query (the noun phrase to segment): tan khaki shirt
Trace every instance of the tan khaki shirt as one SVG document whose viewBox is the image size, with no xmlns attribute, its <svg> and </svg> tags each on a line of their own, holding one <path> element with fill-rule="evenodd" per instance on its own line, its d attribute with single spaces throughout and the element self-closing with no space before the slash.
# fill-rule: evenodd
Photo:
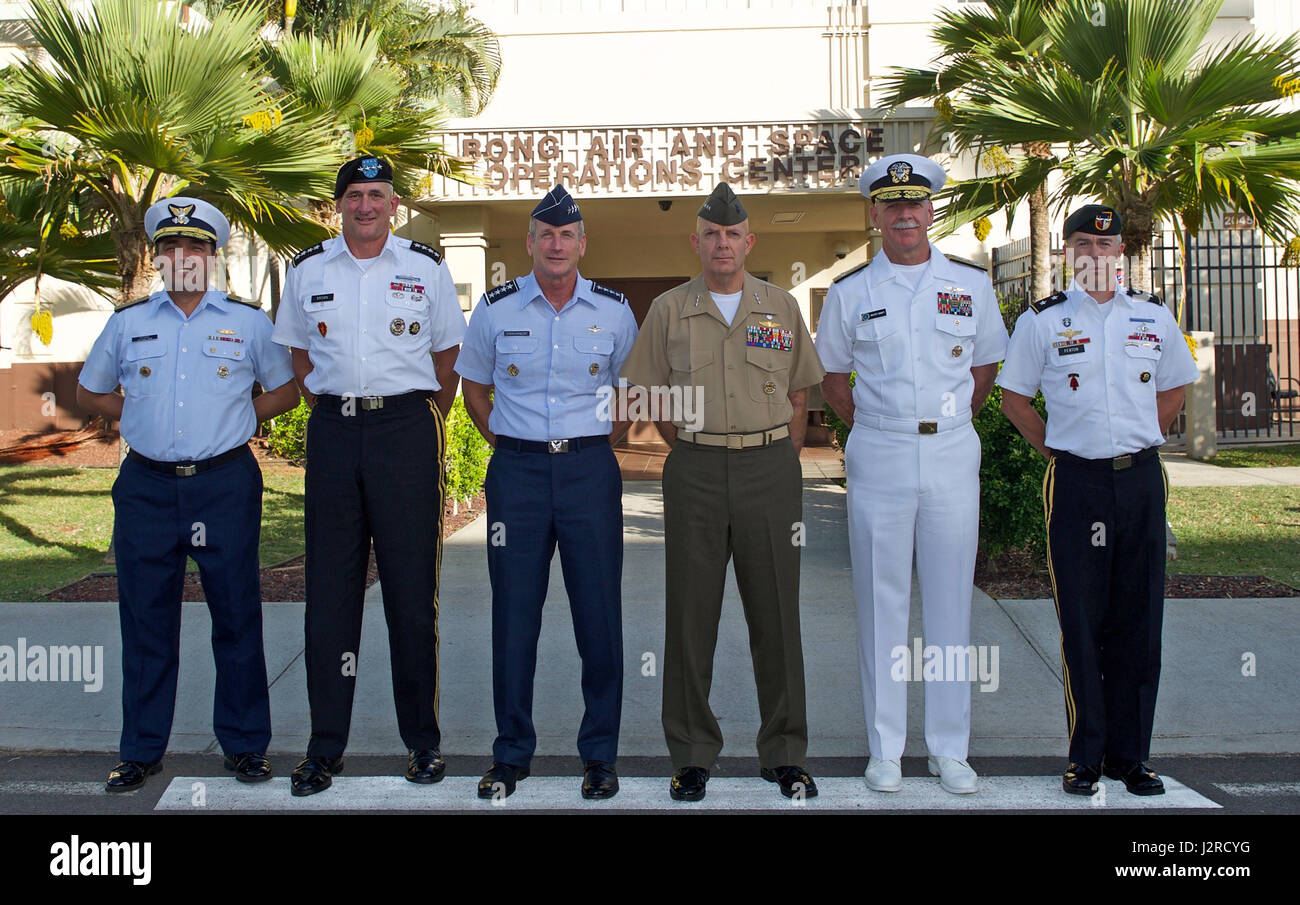
<svg viewBox="0 0 1300 905">
<path fill-rule="evenodd" d="M 649 388 L 681 388 L 682 393 L 703 387 L 703 418 L 699 430 L 711 433 L 757 432 L 789 423 L 793 413 L 787 394 L 818 383 L 825 374 L 794 298 L 788 292 L 745 273 L 742 300 L 730 327 L 726 323 L 708 291 L 702 275 L 655 298 L 620 374 L 630 383 Z M 685 427 L 682 410 L 674 405 L 669 418 L 680 429 Z"/>
</svg>

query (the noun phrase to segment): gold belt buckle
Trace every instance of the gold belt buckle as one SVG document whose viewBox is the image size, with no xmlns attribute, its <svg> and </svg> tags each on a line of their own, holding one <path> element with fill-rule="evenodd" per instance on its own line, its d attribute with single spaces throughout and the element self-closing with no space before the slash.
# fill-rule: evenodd
<svg viewBox="0 0 1300 905">
<path fill-rule="evenodd" d="M 180 465 L 176 466 L 175 471 L 176 475 L 184 477 L 194 476 L 197 472 L 197 468 L 196 465 L 191 464 L 187 465 Z"/>
<path fill-rule="evenodd" d="M 548 440 L 548 452 L 552 454 L 563 453 L 569 452 L 569 439 Z"/>
<path fill-rule="evenodd" d="M 1125 455 L 1116 457 L 1112 460 L 1113 464 L 1113 470 L 1122 470 L 1130 468 L 1133 463 L 1133 457 L 1131 453 Z"/>
<path fill-rule="evenodd" d="M 361 398 L 361 408 L 364 410 L 378 410 L 383 408 L 384 400 L 382 396 L 366 396 Z"/>
<path fill-rule="evenodd" d="M 726 434 L 726 448 L 739 450 L 744 448 L 744 436 L 741 434 Z"/>
<path fill-rule="evenodd" d="M 937 434 L 937 421 L 920 421 L 918 424 L 918 434 Z"/>
</svg>

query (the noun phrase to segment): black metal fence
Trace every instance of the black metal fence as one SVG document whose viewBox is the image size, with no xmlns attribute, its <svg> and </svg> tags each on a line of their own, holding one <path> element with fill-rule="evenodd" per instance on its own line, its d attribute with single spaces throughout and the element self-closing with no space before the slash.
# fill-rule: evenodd
<svg viewBox="0 0 1300 905">
<path fill-rule="evenodd" d="M 1171 230 L 1154 234 L 1151 250 L 1151 283 L 1154 291 L 1178 314 L 1184 330 L 1214 332 L 1217 431 L 1222 440 L 1294 439 L 1300 431 L 1300 276 L 1296 267 L 1281 264 L 1285 249 L 1251 229 L 1202 230 L 1198 236 L 1184 235 L 1186 258 L 1180 267 L 1177 237 Z M 993 281 L 996 292 L 1008 306 L 1009 324 L 1027 307 L 1031 288 L 1029 241 L 1024 239 L 993 249 Z M 1053 234 L 1053 291 L 1061 288 L 1060 237 Z M 1171 434 L 1181 434 L 1181 416 Z"/>
</svg>

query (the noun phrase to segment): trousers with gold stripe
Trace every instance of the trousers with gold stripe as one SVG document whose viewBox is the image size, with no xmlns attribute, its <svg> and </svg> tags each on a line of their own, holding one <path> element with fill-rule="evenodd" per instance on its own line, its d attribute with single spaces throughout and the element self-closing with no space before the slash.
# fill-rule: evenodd
<svg viewBox="0 0 1300 905">
<path fill-rule="evenodd" d="M 1165 505 L 1168 485 L 1158 456 L 1153 455 L 1125 470 L 1115 470 L 1110 460 L 1091 461 L 1057 455 L 1049 462 L 1043 485 L 1049 566 L 1060 629 L 1070 762 L 1097 768 L 1103 762 L 1145 761 L 1149 754 L 1159 677 L 1165 570 Z"/>
<path fill-rule="evenodd" d="M 373 541 L 389 638 L 392 682 L 400 736 L 410 750 L 440 747 L 438 712 L 438 591 L 445 482 L 445 424 L 430 392 L 386 398 L 383 409 L 341 409 L 318 402 L 308 421 L 305 490 L 306 583 L 305 660 L 312 729 L 307 756 L 334 758 L 342 756 L 347 743 L 357 671 L 368 667 L 358 659 L 369 551 Z"/>
</svg>

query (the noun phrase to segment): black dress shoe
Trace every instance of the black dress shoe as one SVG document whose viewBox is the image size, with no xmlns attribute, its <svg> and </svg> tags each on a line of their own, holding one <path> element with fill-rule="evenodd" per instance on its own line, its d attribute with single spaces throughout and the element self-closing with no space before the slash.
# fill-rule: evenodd
<svg viewBox="0 0 1300 905">
<path fill-rule="evenodd" d="M 1097 792 L 1095 784 L 1101 777 L 1098 768 L 1070 763 L 1062 779 L 1062 786 L 1064 791 L 1071 794 L 1092 796 Z"/>
<path fill-rule="evenodd" d="M 581 788 L 581 794 L 584 799 L 607 799 L 612 797 L 619 791 L 619 784 L 615 768 L 613 764 L 596 761 L 592 761 L 584 763 L 584 777 Z"/>
<path fill-rule="evenodd" d="M 332 785 L 332 775 L 343 772 L 344 762 L 342 757 L 334 759 L 310 756 L 305 758 L 296 766 L 291 775 L 291 791 L 294 796 L 303 797 L 323 791 Z"/>
<path fill-rule="evenodd" d="M 781 766 L 773 769 L 765 768 L 760 769 L 760 776 L 767 781 L 779 783 L 781 793 L 788 798 L 793 798 L 796 793 L 800 793 L 804 799 L 818 796 L 818 792 L 815 782 L 802 766 Z"/>
<path fill-rule="evenodd" d="M 410 782 L 422 784 L 431 784 L 440 781 L 444 776 L 446 764 L 438 749 L 433 748 L 410 752 L 405 777 Z"/>
<path fill-rule="evenodd" d="M 1118 762 L 1104 762 L 1103 771 L 1107 778 L 1121 780 L 1131 794 L 1146 796 L 1164 794 L 1165 790 L 1162 780 L 1141 761 L 1120 761 Z"/>
<path fill-rule="evenodd" d="M 106 791 L 110 793 L 120 793 L 133 791 L 143 786 L 147 776 L 156 774 L 161 771 L 161 760 L 151 763 L 136 761 L 123 761 L 117 764 L 111 772 L 105 786 Z"/>
<path fill-rule="evenodd" d="M 477 792 L 478 797 L 482 799 L 492 799 L 500 792 L 505 798 L 512 794 L 518 781 L 530 776 L 529 768 L 494 761 L 491 767 L 478 783 Z"/>
<path fill-rule="evenodd" d="M 684 767 L 675 771 L 670 784 L 670 795 L 673 800 L 680 801 L 698 801 L 704 798 L 706 793 L 706 785 L 709 778 L 709 770 L 697 767 Z"/>
<path fill-rule="evenodd" d="M 225 769 L 234 771 L 236 779 L 241 782 L 250 783 L 257 783 L 269 780 L 272 775 L 272 769 L 270 761 L 262 753 L 241 753 L 233 757 L 226 755 L 223 760 Z"/>
</svg>

